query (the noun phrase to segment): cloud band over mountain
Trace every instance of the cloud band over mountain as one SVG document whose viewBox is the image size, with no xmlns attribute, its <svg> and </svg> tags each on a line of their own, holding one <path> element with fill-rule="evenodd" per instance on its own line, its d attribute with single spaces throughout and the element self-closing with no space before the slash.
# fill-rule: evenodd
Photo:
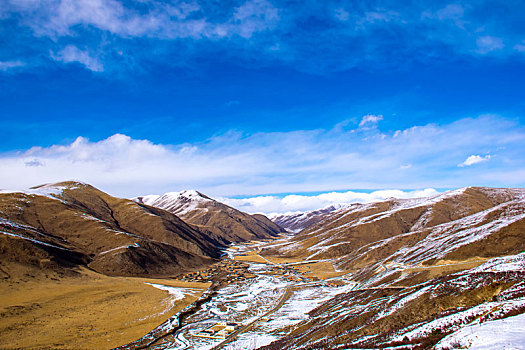
<svg viewBox="0 0 525 350">
<path fill-rule="evenodd" d="M 525 140 L 525 130 L 510 119 L 494 115 L 487 115 L 474 118 L 466 118 L 445 125 L 430 124 L 393 131 L 383 131 L 379 128 L 361 128 L 356 123 L 341 123 L 328 130 L 321 129 L 266 133 L 244 134 L 232 131 L 200 142 L 176 145 L 156 144 L 147 140 L 138 140 L 122 134 L 117 134 L 98 141 L 79 137 L 70 144 L 45 147 L 34 147 L 26 151 L 5 153 L 0 156 L 0 182 L 3 188 L 11 189 L 68 179 L 75 179 L 89 182 L 115 195 L 130 196 L 194 188 L 213 196 L 248 196 L 277 193 L 319 192 L 354 189 L 388 189 L 455 188 L 470 185 L 501 186 L 523 186 L 525 177 L 525 161 L 522 156 Z M 456 166 L 473 154 L 490 154 L 490 158 L 467 167 Z"/>
</svg>

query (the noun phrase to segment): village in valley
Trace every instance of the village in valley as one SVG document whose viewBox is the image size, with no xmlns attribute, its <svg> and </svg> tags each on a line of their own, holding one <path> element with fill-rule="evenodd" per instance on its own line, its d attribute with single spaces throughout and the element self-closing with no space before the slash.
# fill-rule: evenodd
<svg viewBox="0 0 525 350">
<path fill-rule="evenodd" d="M 238 341 L 242 342 L 243 337 L 258 337 L 262 334 L 268 337 L 274 337 L 276 332 L 281 332 L 279 324 L 298 312 L 295 307 L 285 305 L 300 303 L 314 303 L 319 294 L 332 294 L 339 290 L 343 291 L 348 287 L 342 272 L 335 271 L 331 262 L 325 261 L 305 261 L 301 259 L 285 259 L 266 255 L 260 247 L 261 242 L 248 242 L 241 245 L 229 247 L 222 259 L 208 268 L 179 275 L 177 279 L 183 283 L 206 283 L 211 284 L 210 290 L 214 290 L 212 299 L 185 319 L 182 326 L 173 337 L 169 338 L 172 343 L 187 346 L 220 347 L 220 345 Z M 304 316 L 293 316 L 289 321 L 295 323 L 293 317 L 303 318 Z"/>
<path fill-rule="evenodd" d="M 191 282 L 234 282 L 241 281 L 255 277 L 255 274 L 249 272 L 250 265 L 244 261 L 230 259 L 226 259 L 206 269 L 188 273 L 178 278 L 182 281 Z M 313 275 L 308 266 L 302 268 L 289 264 L 272 264 L 266 273 L 270 275 L 284 277 L 287 281 L 296 282 L 315 282 L 323 279 Z"/>
</svg>

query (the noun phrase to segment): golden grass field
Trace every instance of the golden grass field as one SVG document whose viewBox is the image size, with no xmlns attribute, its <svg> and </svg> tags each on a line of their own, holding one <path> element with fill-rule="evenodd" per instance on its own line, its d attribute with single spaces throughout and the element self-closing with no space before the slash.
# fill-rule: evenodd
<svg viewBox="0 0 525 350">
<path fill-rule="evenodd" d="M 406 269 L 402 272 L 408 273 L 413 272 L 430 271 L 429 278 L 433 278 L 441 276 L 447 274 L 465 270 L 474 268 L 486 262 L 489 258 L 474 257 L 464 260 L 439 260 L 432 265 L 424 266 L 421 265 L 416 267 Z"/>
<path fill-rule="evenodd" d="M 309 263 L 299 264 L 295 266 L 302 272 L 309 272 L 309 276 L 317 277 L 323 279 L 344 275 L 348 271 L 336 272 L 331 262 L 313 262 Z M 305 261 L 300 258 L 294 258 L 270 256 L 262 254 L 260 249 L 250 251 L 240 256 L 235 256 L 234 260 L 262 263 L 284 264 L 289 263 L 297 263 Z"/>
<path fill-rule="evenodd" d="M 258 251 L 252 251 L 245 253 L 242 255 L 238 255 L 234 257 L 234 260 L 241 261 L 246 261 L 260 263 L 268 263 L 268 261 L 258 255 Z"/>
<path fill-rule="evenodd" d="M 70 277 L 55 281 L 49 279 L 15 283 L 1 282 L 0 288 L 0 348 L 108 349 L 128 343 L 141 337 L 162 323 L 171 316 L 197 299 L 210 284 L 161 279 L 109 277 L 86 270 L 82 270 L 81 277 Z M 186 294 L 184 299 L 176 301 L 165 291 L 146 284 L 145 282 L 177 287 L 192 288 L 191 294 Z"/>
<path fill-rule="evenodd" d="M 304 264 L 298 265 L 297 268 L 302 272 L 311 272 L 307 275 L 317 277 L 321 279 L 325 279 L 344 275 L 348 271 L 336 272 L 331 262 L 313 262 L 315 263 Z"/>
</svg>

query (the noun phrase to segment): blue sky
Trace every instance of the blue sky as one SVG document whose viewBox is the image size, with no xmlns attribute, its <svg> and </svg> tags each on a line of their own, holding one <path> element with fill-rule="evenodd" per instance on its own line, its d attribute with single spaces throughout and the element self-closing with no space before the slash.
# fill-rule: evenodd
<svg viewBox="0 0 525 350">
<path fill-rule="evenodd" d="M 0 143 L 0 188 L 14 188 L 67 178 L 85 180 L 119 196 L 195 188 L 219 197 L 359 189 L 397 189 L 454 188 L 468 185 L 525 186 L 525 88 L 525 4 L 521 1 L 282 1 L 260 0 L 220 1 L 84 0 L 7 0 L 0 2 L 0 128 L 4 131 Z"/>
</svg>

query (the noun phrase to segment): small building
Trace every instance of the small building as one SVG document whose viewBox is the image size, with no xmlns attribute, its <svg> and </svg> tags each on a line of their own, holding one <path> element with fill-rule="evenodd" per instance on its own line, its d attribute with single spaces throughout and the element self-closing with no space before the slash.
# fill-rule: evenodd
<svg viewBox="0 0 525 350">
<path fill-rule="evenodd" d="M 220 321 L 213 325 L 203 330 L 202 330 L 192 336 L 207 338 L 216 339 L 226 339 L 230 334 L 234 332 L 237 327 L 237 324 L 232 322 L 228 323 L 224 321 Z"/>
</svg>

